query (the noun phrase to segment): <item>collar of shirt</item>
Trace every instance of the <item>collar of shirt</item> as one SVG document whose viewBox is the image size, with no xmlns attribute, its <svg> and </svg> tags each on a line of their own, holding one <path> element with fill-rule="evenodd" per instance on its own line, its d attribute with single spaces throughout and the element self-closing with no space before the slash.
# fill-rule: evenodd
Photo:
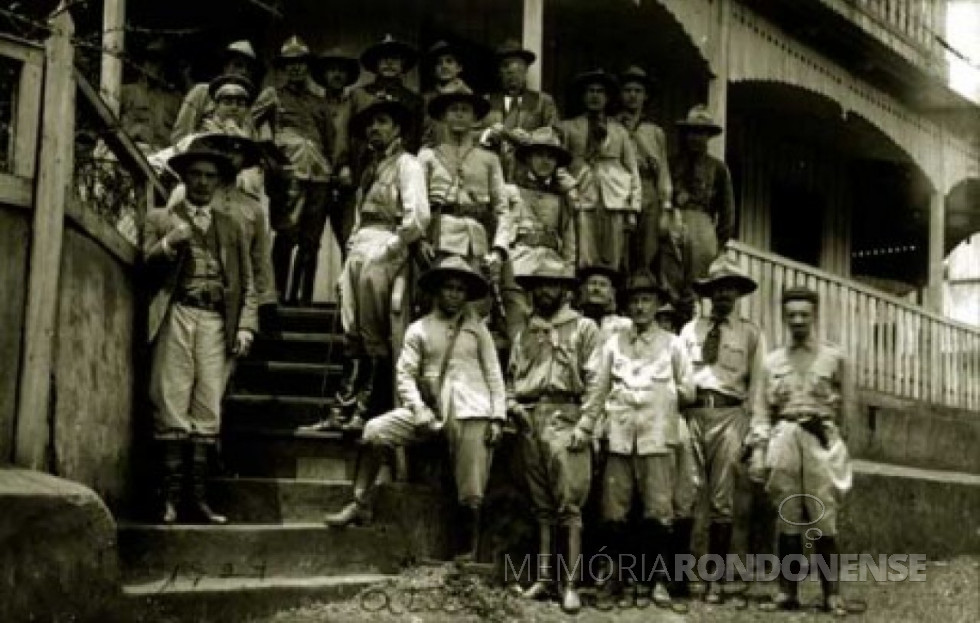
<svg viewBox="0 0 980 623">
<path fill-rule="evenodd" d="M 644 331 L 640 332 L 634 323 L 630 325 L 629 334 L 632 342 L 640 341 L 650 345 L 660 333 L 663 330 L 654 322 L 649 325 Z"/>
<path fill-rule="evenodd" d="M 526 180 L 530 186 L 542 189 L 546 189 L 552 186 L 554 179 L 554 175 L 544 178 L 538 178 L 532 171 L 528 170 L 525 172 Z"/>
<path fill-rule="evenodd" d="M 815 352 L 817 349 L 817 343 L 814 337 L 811 335 L 808 339 L 801 343 L 790 342 L 787 347 L 787 351 L 790 352 L 798 350 L 805 350 L 811 352 Z"/>
<path fill-rule="evenodd" d="M 576 311 L 566 304 L 555 315 L 548 319 L 545 319 L 537 315 L 532 316 L 529 325 L 536 329 L 550 330 L 567 323 L 576 320 L 581 317 L 580 313 Z"/>
<path fill-rule="evenodd" d="M 456 78 L 451 81 L 442 85 L 436 85 L 435 89 L 437 93 L 442 94 L 462 92 L 469 92 L 470 90 L 467 84 L 460 78 Z"/>
<path fill-rule="evenodd" d="M 186 203 L 188 213 L 192 218 L 198 216 L 209 216 L 211 212 L 211 207 L 212 207 L 210 203 L 205 205 L 198 206 L 187 200 Z"/>
<path fill-rule="evenodd" d="M 402 142 L 401 138 L 396 138 L 390 142 L 382 153 L 375 153 L 379 163 L 391 159 L 391 158 L 400 154 L 402 150 Z"/>
</svg>

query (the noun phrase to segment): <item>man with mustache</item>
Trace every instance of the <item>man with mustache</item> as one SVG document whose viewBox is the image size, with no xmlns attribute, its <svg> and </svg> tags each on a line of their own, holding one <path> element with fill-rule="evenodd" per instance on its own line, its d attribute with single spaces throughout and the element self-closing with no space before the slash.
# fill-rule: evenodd
<svg viewBox="0 0 980 623">
<path fill-rule="evenodd" d="M 694 282 L 695 293 L 711 300 L 710 315 L 695 318 L 681 330 L 680 339 L 693 364 L 697 398 L 684 414 L 689 423 L 701 482 L 708 487 L 709 516 L 708 553 L 724 558 L 730 550 L 733 529 L 734 489 L 737 468 L 741 459 L 750 417 L 762 409 L 762 392 L 764 385 L 765 336 L 757 326 L 733 313 L 737 300 L 756 290 L 757 284 L 723 254 L 713 262 L 706 278 Z M 724 599 L 721 582 L 708 581 L 704 598 L 707 603 L 718 604 Z M 739 596 L 733 599 L 737 607 L 745 607 L 745 598 Z M 693 510 L 677 509 L 680 516 L 693 516 Z M 685 551 L 691 544 L 677 543 L 678 551 Z M 691 496 L 691 504 L 699 497 Z"/>
</svg>

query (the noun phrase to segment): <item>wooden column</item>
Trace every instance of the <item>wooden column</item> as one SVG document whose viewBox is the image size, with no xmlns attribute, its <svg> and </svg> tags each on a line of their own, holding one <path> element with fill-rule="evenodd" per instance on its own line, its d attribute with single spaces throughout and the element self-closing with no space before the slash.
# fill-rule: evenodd
<svg viewBox="0 0 980 623">
<path fill-rule="evenodd" d="M 123 60 L 125 33 L 125 14 L 126 0 L 104 0 L 101 68 L 100 77 L 100 95 L 114 114 L 118 117 L 120 110 L 120 96 L 123 73 Z"/>
<path fill-rule="evenodd" d="M 51 34 L 45 45 L 45 69 L 40 148 L 36 178 L 34 216 L 31 236 L 23 343 L 23 357 L 19 382 L 15 434 L 14 462 L 18 465 L 34 469 L 46 468 L 50 428 L 49 418 L 56 326 L 66 192 L 71 179 L 75 117 L 75 83 L 73 77 L 73 49 L 71 41 L 74 28 L 69 12 L 59 8 L 56 18 L 50 20 Z"/>
<path fill-rule="evenodd" d="M 527 81 L 528 88 L 539 91 L 541 87 L 542 66 L 544 59 L 542 58 L 543 40 L 544 0 L 524 0 L 524 6 L 522 36 L 522 46 L 536 54 L 538 60 L 528 68 Z"/>
<path fill-rule="evenodd" d="M 705 50 L 714 78 L 708 83 L 708 107 L 716 122 L 725 129 L 727 114 L 727 93 L 729 78 L 729 52 L 731 9 L 731 0 L 716 0 L 715 5 L 716 9 L 712 17 L 709 30 L 709 40 L 705 46 Z M 726 151 L 726 134 L 723 133 L 709 142 L 709 154 L 724 160 Z"/>
<path fill-rule="evenodd" d="M 945 195 L 939 190 L 933 190 L 930 196 L 929 219 L 928 277 L 926 302 L 928 309 L 936 313 L 944 314 L 944 292 L 945 272 L 944 268 L 945 250 Z"/>
</svg>

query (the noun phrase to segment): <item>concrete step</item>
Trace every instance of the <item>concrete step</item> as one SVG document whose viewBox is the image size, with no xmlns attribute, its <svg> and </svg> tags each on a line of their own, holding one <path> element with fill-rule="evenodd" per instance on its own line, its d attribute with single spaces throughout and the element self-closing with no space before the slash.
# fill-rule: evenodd
<svg viewBox="0 0 980 623">
<path fill-rule="evenodd" d="M 232 391 L 236 394 L 263 394 L 309 396 L 331 396 L 335 393 L 343 372 L 341 364 L 259 360 L 247 359 L 238 365 L 233 381 Z"/>
<path fill-rule="evenodd" d="M 225 469 L 231 475 L 246 477 L 305 479 L 328 481 L 348 480 L 353 478 L 358 451 L 357 444 L 358 435 L 344 435 L 339 432 L 309 432 L 263 428 L 229 428 L 222 432 L 222 447 L 221 454 Z"/>
<path fill-rule="evenodd" d="M 130 583 L 157 580 L 162 577 L 264 578 L 271 576 L 311 577 L 355 573 L 395 573 L 411 559 L 411 545 L 400 531 L 380 525 L 332 529 L 317 523 L 235 524 L 221 526 L 184 524 L 171 526 L 121 523 L 118 529 L 118 545 L 125 576 Z"/>
<path fill-rule="evenodd" d="M 305 577 L 279 576 L 257 578 L 168 576 L 124 585 L 123 594 L 136 611 L 150 612 L 181 621 L 207 621 L 211 623 L 236 623 L 267 617 L 283 610 L 300 607 L 315 602 L 330 602 L 351 598 L 366 588 L 384 583 L 396 576 L 384 574 L 359 573 L 346 575 Z"/>
<path fill-rule="evenodd" d="M 310 332 L 272 331 L 259 334 L 253 347 L 250 358 L 257 360 L 276 360 L 298 362 L 321 363 L 340 362 L 343 357 L 344 336 L 339 333 L 335 334 Z"/>
<path fill-rule="evenodd" d="M 324 305 L 306 308 L 279 306 L 277 312 L 273 329 L 278 331 L 297 332 L 331 333 L 335 334 L 341 332 L 341 327 L 339 315 L 339 310 L 336 305 Z"/>
<path fill-rule="evenodd" d="M 255 523 L 259 524 L 316 522 L 321 520 L 325 513 L 337 510 L 352 498 L 352 483 L 348 480 L 323 481 L 318 480 L 248 478 L 221 478 L 210 481 L 210 498 L 214 505 L 234 523 Z M 385 518 L 375 515 L 376 523 L 385 523 Z"/>
<path fill-rule="evenodd" d="M 271 429 L 288 431 L 320 421 L 335 402 L 332 397 L 279 395 L 271 394 L 248 394 L 238 393 L 229 395 L 225 400 L 222 425 L 225 430 L 244 429 Z"/>
</svg>

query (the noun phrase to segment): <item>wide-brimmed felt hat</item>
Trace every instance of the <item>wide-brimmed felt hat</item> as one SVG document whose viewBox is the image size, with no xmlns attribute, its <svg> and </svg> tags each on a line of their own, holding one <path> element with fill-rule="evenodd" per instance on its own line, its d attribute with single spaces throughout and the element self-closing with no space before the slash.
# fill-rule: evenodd
<svg viewBox="0 0 980 623">
<path fill-rule="evenodd" d="M 239 40 L 231 43 L 222 51 L 222 57 L 226 58 L 230 56 L 237 56 L 246 58 L 254 63 L 258 63 L 258 58 L 253 47 L 249 41 L 245 40 Z"/>
<path fill-rule="evenodd" d="M 356 135 L 363 135 L 365 129 L 367 125 L 374 116 L 378 114 L 386 114 L 390 115 L 400 128 L 405 129 L 410 120 L 410 113 L 407 107 L 400 101 L 390 97 L 378 99 L 356 114 L 353 118 L 351 122 L 352 129 Z"/>
<path fill-rule="evenodd" d="M 293 62 L 309 62 L 313 60 L 313 56 L 308 46 L 297 36 L 293 34 L 282 46 L 279 53 L 275 59 L 275 64 L 279 66 Z"/>
<path fill-rule="evenodd" d="M 396 39 L 390 34 L 386 34 L 382 40 L 369 46 L 360 56 L 360 64 L 372 73 L 377 73 L 377 66 L 380 58 L 400 57 L 403 61 L 403 72 L 408 72 L 418 62 L 418 52 L 412 45 Z"/>
<path fill-rule="evenodd" d="M 198 140 L 193 140 L 187 149 L 170 157 L 167 162 L 168 166 L 182 178 L 186 169 L 192 164 L 203 160 L 214 163 L 217 167 L 221 176 L 224 180 L 234 179 L 237 172 L 228 153 L 214 148 Z"/>
<path fill-rule="evenodd" d="M 213 79 L 208 86 L 208 91 L 212 100 L 217 100 L 219 92 L 225 90 L 229 87 L 238 87 L 235 91 L 243 91 L 250 102 L 255 100 L 256 94 L 254 83 L 246 77 L 236 74 L 223 74 Z"/>
<path fill-rule="evenodd" d="M 675 124 L 679 130 L 690 132 L 699 132 L 713 136 L 722 133 L 723 129 L 713 119 L 706 106 L 702 104 L 698 104 L 691 108 L 685 119 L 679 120 Z"/>
<path fill-rule="evenodd" d="M 723 253 L 722 255 L 715 259 L 709 267 L 707 276 L 697 280 L 692 284 L 694 291 L 701 296 L 708 297 L 717 288 L 722 285 L 730 285 L 735 287 L 739 292 L 740 297 L 751 293 L 757 289 L 757 283 Z"/>
<path fill-rule="evenodd" d="M 631 274 L 628 278 L 623 289 L 624 296 L 629 297 L 630 295 L 642 292 L 649 292 L 657 294 L 659 296 L 664 296 L 665 292 L 662 286 L 653 274 L 648 271 L 641 271 Z"/>
<path fill-rule="evenodd" d="M 489 283 L 480 273 L 475 270 L 462 258 L 456 255 L 449 255 L 419 277 L 418 286 L 431 293 L 436 291 L 445 279 L 452 277 L 463 279 L 467 286 L 469 300 L 479 300 L 486 296 L 489 291 Z"/>
<path fill-rule="evenodd" d="M 528 140 L 518 145 L 515 151 L 516 157 L 523 162 L 527 162 L 528 157 L 532 152 L 544 150 L 552 153 L 556 159 L 559 167 L 568 166 L 572 159 L 570 152 L 562 146 L 562 142 L 553 128 L 549 127 L 542 127 L 531 132 Z"/>
<path fill-rule="evenodd" d="M 522 288 L 531 289 L 536 285 L 542 283 L 559 283 L 568 287 L 574 287 L 578 282 L 574 267 L 556 254 L 545 257 L 532 268 L 531 272 L 515 275 L 515 280 Z"/>
<path fill-rule="evenodd" d="M 445 114 L 447 109 L 453 104 L 459 102 L 463 102 L 468 103 L 473 106 L 476 119 L 479 120 L 486 116 L 490 109 L 490 103 L 484 98 L 479 96 L 468 89 L 439 94 L 429 102 L 427 109 L 429 116 L 435 119 L 441 119 Z"/>
<path fill-rule="evenodd" d="M 533 64 L 537 58 L 534 52 L 522 47 L 520 43 L 513 39 L 507 40 L 496 49 L 495 54 L 498 63 L 506 59 L 513 58 L 518 58 L 522 60 L 528 65 Z"/>
<path fill-rule="evenodd" d="M 589 278 L 595 275 L 601 275 L 606 277 L 612 282 L 614 286 L 619 286 L 622 280 L 622 276 L 619 271 L 607 265 L 601 264 L 596 264 L 577 269 L 577 276 L 579 281 L 583 283 Z"/>
<path fill-rule="evenodd" d="M 234 154 L 240 154 L 243 158 L 242 168 L 246 169 L 259 164 L 264 154 L 265 147 L 260 143 L 250 138 L 238 135 L 218 132 L 210 132 L 195 136 L 189 147 L 196 145 L 203 148 L 220 152 L 227 155 Z"/>
<path fill-rule="evenodd" d="M 601 68 L 597 68 L 592 70 L 580 73 L 573 79 L 572 88 L 575 93 L 581 94 L 589 84 L 601 84 L 605 88 L 611 99 L 617 92 L 619 87 L 619 83 L 615 76 Z"/>
<path fill-rule="evenodd" d="M 618 78 L 620 88 L 629 83 L 638 83 L 643 85 L 649 93 L 656 85 L 656 81 L 652 75 L 639 66 L 635 65 L 631 65 L 620 74 Z"/>
<path fill-rule="evenodd" d="M 339 47 L 334 47 L 316 56 L 313 62 L 313 68 L 312 75 L 315 81 L 322 85 L 324 84 L 323 75 L 327 67 L 334 65 L 338 65 L 342 67 L 346 74 L 345 86 L 353 85 L 358 80 L 360 73 L 360 65 L 356 57 L 348 51 Z"/>
<path fill-rule="evenodd" d="M 460 45 L 451 43 L 445 40 L 439 40 L 426 51 L 425 60 L 430 63 L 434 63 L 440 56 L 449 55 L 453 57 L 462 64 L 464 51 Z"/>
</svg>

